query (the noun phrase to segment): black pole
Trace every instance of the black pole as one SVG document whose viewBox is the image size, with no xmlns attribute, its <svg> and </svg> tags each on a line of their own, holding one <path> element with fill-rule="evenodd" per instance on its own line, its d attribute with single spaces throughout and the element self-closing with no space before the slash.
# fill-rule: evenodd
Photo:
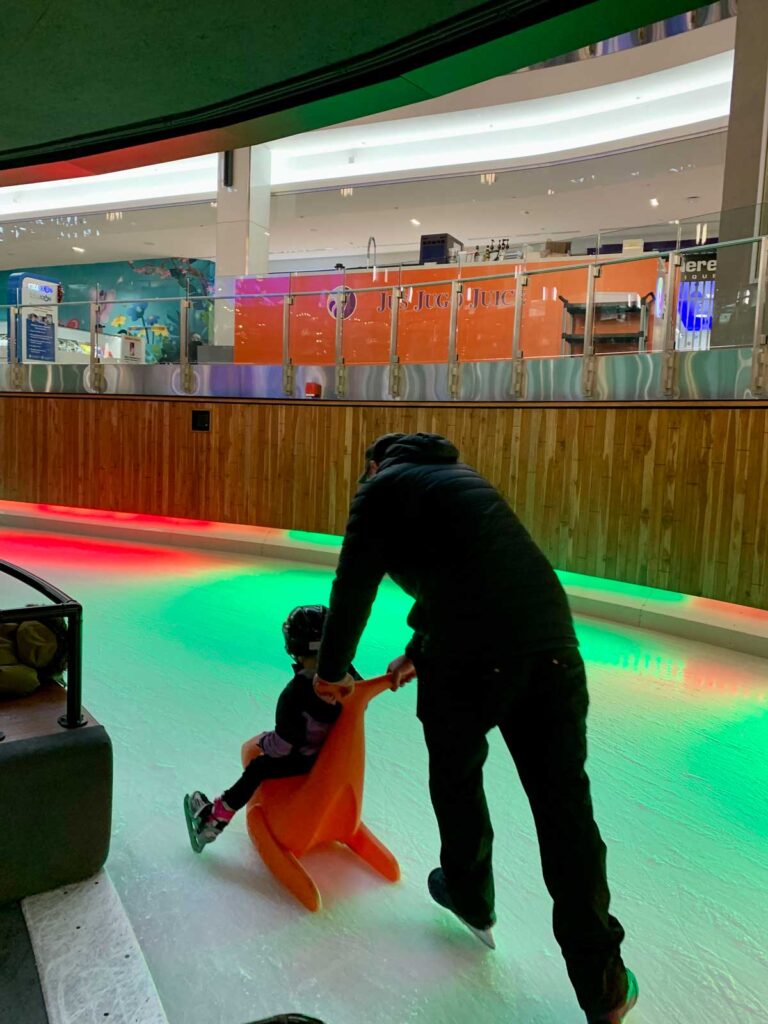
<svg viewBox="0 0 768 1024">
<path fill-rule="evenodd" d="M 231 189 L 234 185 L 234 150 L 225 150 L 223 156 L 222 181 L 223 186 Z"/>
<path fill-rule="evenodd" d="M 64 728 L 71 729 L 78 728 L 86 724 L 86 720 L 82 716 L 81 712 L 82 706 L 82 608 L 78 605 L 77 609 L 68 616 L 67 633 L 68 648 L 67 663 L 67 707 L 66 714 L 58 718 L 58 723 Z"/>
</svg>

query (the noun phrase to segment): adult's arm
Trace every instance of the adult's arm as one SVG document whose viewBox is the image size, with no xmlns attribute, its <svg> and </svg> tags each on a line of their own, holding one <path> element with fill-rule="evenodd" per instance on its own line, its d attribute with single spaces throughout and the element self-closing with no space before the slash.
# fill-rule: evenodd
<svg viewBox="0 0 768 1024">
<path fill-rule="evenodd" d="M 412 638 L 406 646 L 405 653 L 409 660 L 413 661 L 417 661 L 422 653 L 423 643 L 423 638 L 420 633 L 414 632 Z"/>
<path fill-rule="evenodd" d="M 386 528 L 383 482 L 375 479 L 361 487 L 352 502 L 331 594 L 319 657 L 317 675 L 324 680 L 332 683 L 343 679 L 354 657 L 380 583 L 386 571 L 383 533 Z"/>
</svg>

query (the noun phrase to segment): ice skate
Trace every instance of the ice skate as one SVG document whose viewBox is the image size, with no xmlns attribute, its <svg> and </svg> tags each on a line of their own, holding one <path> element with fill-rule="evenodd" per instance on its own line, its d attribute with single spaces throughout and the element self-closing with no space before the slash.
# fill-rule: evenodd
<svg viewBox="0 0 768 1024">
<path fill-rule="evenodd" d="M 630 970 L 626 970 L 628 987 L 626 999 L 622 1005 L 607 1013 L 595 1018 L 591 1018 L 589 1024 L 622 1024 L 630 1010 L 636 1005 L 639 994 L 639 986 L 636 978 Z"/>
<path fill-rule="evenodd" d="M 482 942 L 491 949 L 496 948 L 492 932 L 492 927 L 495 922 L 491 921 L 487 926 L 480 928 L 473 925 L 460 916 L 449 894 L 442 868 L 435 868 L 428 877 L 428 886 L 429 892 L 434 901 L 451 912 Z"/>
<path fill-rule="evenodd" d="M 213 816 L 213 804 L 201 791 L 195 791 L 184 796 L 184 811 L 191 845 L 194 852 L 201 853 L 206 845 L 216 840 L 228 823 Z"/>
</svg>

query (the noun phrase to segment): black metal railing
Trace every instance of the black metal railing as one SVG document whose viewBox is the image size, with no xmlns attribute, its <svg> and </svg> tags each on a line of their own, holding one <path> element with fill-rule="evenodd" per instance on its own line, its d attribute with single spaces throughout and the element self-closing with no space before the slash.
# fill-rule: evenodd
<svg viewBox="0 0 768 1024">
<path fill-rule="evenodd" d="M 59 717 L 58 722 L 63 728 L 74 729 L 85 725 L 86 721 L 82 716 L 82 626 L 83 610 L 80 604 L 54 586 L 15 564 L 0 559 L 0 571 L 34 589 L 53 603 L 49 605 L 36 605 L 11 609 L 0 609 L 0 623 L 7 622 L 42 621 L 53 619 L 65 619 L 67 623 L 66 714 Z"/>
</svg>

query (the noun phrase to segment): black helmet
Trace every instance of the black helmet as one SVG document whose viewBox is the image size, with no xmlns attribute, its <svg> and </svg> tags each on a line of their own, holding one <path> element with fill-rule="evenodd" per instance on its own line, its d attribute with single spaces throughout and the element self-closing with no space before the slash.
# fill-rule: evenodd
<svg viewBox="0 0 768 1024">
<path fill-rule="evenodd" d="M 287 653 L 293 658 L 313 656 L 319 651 L 324 625 L 328 612 L 328 607 L 321 605 L 298 606 L 291 611 L 283 625 L 283 634 Z"/>
</svg>

